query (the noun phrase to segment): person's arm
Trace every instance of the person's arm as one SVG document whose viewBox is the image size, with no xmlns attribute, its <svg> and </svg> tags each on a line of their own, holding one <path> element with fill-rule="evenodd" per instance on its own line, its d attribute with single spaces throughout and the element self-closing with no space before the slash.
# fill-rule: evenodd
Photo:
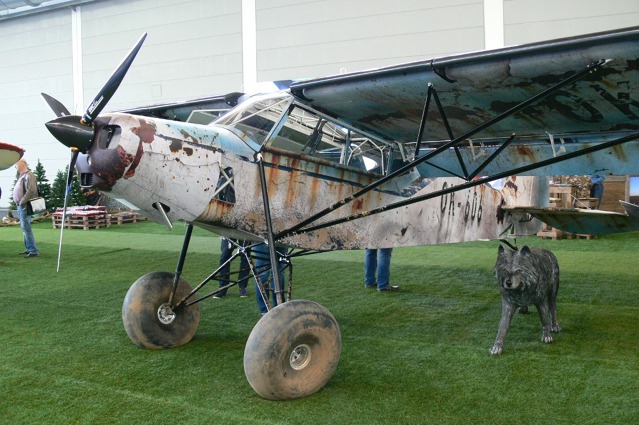
<svg viewBox="0 0 639 425">
<path fill-rule="evenodd" d="M 35 178 L 30 172 L 25 175 L 24 183 L 25 191 L 24 195 L 18 204 L 23 208 L 27 202 L 36 197 L 38 192 L 37 187 L 37 182 Z"/>
</svg>

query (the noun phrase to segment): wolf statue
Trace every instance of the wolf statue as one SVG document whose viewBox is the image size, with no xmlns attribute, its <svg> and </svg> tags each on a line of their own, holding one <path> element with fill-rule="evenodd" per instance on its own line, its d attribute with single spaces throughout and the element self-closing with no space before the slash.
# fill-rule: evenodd
<svg viewBox="0 0 639 425">
<path fill-rule="evenodd" d="M 493 346 L 490 350 L 490 354 L 497 355 L 502 353 L 504 340 L 516 308 L 534 304 L 537 308 L 542 324 L 542 342 L 550 344 L 553 340 L 550 332 L 560 332 L 556 317 L 556 300 L 559 284 L 559 266 L 555 255 L 545 248 L 524 246 L 521 250 L 506 250 L 500 245 L 494 270 L 495 276 L 500 286 L 502 311 L 497 336 Z"/>
</svg>

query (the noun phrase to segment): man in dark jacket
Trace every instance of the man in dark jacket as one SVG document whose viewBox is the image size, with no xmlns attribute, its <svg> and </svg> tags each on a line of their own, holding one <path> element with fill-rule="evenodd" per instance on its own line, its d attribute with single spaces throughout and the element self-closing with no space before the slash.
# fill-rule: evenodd
<svg viewBox="0 0 639 425">
<path fill-rule="evenodd" d="M 20 175 L 13 190 L 13 200 L 17 206 L 20 224 L 24 237 L 25 251 L 21 252 L 20 255 L 26 254 L 24 258 L 30 258 L 37 257 L 39 253 L 31 225 L 32 216 L 27 213 L 27 202 L 38 196 L 37 181 L 33 173 L 29 170 L 27 162 L 21 158 L 16 164 L 16 169 Z"/>
</svg>

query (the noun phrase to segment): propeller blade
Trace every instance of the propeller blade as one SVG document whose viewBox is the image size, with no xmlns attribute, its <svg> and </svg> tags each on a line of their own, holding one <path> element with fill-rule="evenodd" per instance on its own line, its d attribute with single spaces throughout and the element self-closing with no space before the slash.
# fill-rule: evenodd
<svg viewBox="0 0 639 425">
<path fill-rule="evenodd" d="M 69 116 L 71 114 L 65 106 L 61 102 L 45 93 L 41 93 L 41 95 L 45 101 L 55 114 L 58 117 Z"/>
<path fill-rule="evenodd" d="M 148 33 L 144 33 L 136 44 L 127 56 L 113 73 L 110 78 L 91 103 L 84 114 L 81 120 L 82 124 L 89 126 L 99 114 L 111 98 L 119 86 L 140 49 Z"/>
<path fill-rule="evenodd" d="M 62 218 L 58 252 L 57 265 L 56 272 L 59 272 L 60 266 L 61 254 L 63 237 L 63 233 L 65 225 L 66 217 L 66 210 L 68 201 L 68 197 L 70 193 L 72 185 L 74 174 L 74 170 L 78 155 L 80 151 L 73 149 L 72 154 L 68 170 L 67 179 L 67 184 L 66 188 L 64 201 L 63 206 Z"/>
<path fill-rule="evenodd" d="M 60 117 L 46 123 L 45 125 L 52 135 L 59 141 L 66 146 L 72 149 L 75 149 L 81 152 L 86 152 L 90 147 L 93 141 L 94 135 L 94 131 L 93 127 L 88 127 L 80 123 L 80 117 L 76 115 L 69 115 Z"/>
</svg>

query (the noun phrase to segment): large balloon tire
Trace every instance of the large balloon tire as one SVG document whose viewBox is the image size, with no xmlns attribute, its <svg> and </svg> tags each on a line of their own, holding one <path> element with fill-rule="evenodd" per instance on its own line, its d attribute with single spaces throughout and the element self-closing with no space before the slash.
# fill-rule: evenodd
<svg viewBox="0 0 639 425">
<path fill-rule="evenodd" d="M 197 330 L 200 319 L 200 309 L 198 303 L 178 310 L 174 312 L 167 310 L 175 315 L 172 320 L 166 309 L 172 287 L 175 274 L 168 272 L 153 272 L 144 275 L 134 282 L 128 291 L 124 300 L 122 310 L 122 317 L 125 330 L 130 339 L 139 347 L 149 349 L 169 348 L 186 344 L 191 340 Z M 191 292 L 192 288 L 185 279 L 179 279 L 174 301 L 178 301 Z"/>
<path fill-rule="evenodd" d="M 262 398 L 273 400 L 292 400 L 310 395 L 322 389 L 337 368 L 341 352 L 341 337 L 339 327 L 334 317 L 326 308 L 315 302 L 304 300 L 293 300 L 277 306 L 260 319 L 253 329 L 246 343 L 244 355 L 244 371 L 250 385 Z"/>
</svg>

